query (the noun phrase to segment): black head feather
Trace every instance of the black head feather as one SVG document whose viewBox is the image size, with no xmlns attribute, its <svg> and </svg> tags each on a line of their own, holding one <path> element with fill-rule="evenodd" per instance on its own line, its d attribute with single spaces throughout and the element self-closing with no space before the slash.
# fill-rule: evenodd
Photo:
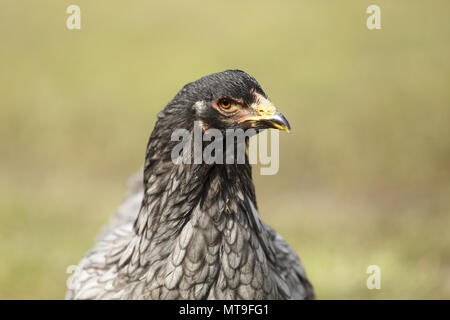
<svg viewBox="0 0 450 320">
<path fill-rule="evenodd" d="M 201 78 L 184 86 L 168 104 L 163 111 L 158 114 L 158 122 L 155 129 L 159 129 L 158 127 L 183 128 L 192 130 L 194 120 L 201 120 L 208 123 L 209 127 L 223 129 L 232 125 L 225 117 L 212 108 L 212 104 L 219 99 L 225 97 L 242 102 L 244 108 L 255 102 L 256 93 L 265 98 L 267 97 L 260 85 L 254 78 L 245 72 L 240 70 L 228 70 L 221 72 L 212 74 Z M 200 110 L 195 108 L 198 102 L 203 102 L 203 108 Z"/>
<path fill-rule="evenodd" d="M 227 70 L 222 72 L 216 73 L 203 77 L 198 80 L 185 85 L 174 98 L 171 104 L 186 103 L 194 103 L 198 101 L 213 101 L 221 97 L 226 96 L 242 100 L 247 105 L 254 102 L 254 96 L 250 93 L 254 91 L 266 97 L 264 92 L 258 82 L 251 76 L 245 72 L 240 70 Z"/>
</svg>

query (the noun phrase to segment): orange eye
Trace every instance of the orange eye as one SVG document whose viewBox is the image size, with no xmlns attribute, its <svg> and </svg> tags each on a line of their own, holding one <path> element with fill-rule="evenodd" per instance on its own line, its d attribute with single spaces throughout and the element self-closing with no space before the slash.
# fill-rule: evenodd
<svg viewBox="0 0 450 320">
<path fill-rule="evenodd" d="M 228 109 L 230 108 L 232 104 L 230 100 L 226 99 L 223 99 L 219 101 L 219 106 L 223 109 Z"/>
<path fill-rule="evenodd" d="M 238 111 L 241 106 L 241 105 L 234 101 L 234 100 L 227 98 L 222 98 L 217 101 L 217 105 L 220 109 L 228 114 L 228 115 L 233 114 Z"/>
</svg>

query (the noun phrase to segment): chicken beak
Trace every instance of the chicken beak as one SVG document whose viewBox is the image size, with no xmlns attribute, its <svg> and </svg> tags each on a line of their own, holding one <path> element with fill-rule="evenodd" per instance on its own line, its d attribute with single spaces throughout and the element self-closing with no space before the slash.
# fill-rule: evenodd
<svg viewBox="0 0 450 320">
<path fill-rule="evenodd" d="M 289 132 L 291 128 L 290 129 L 290 125 L 288 121 L 283 114 L 276 110 L 271 116 L 267 117 L 262 117 L 260 121 L 264 122 L 273 128 L 283 131 L 285 131 Z"/>
<path fill-rule="evenodd" d="M 280 130 L 289 132 L 291 128 L 289 123 L 285 116 L 281 113 L 270 103 L 266 103 L 258 105 L 253 109 L 256 109 L 256 115 L 252 115 L 248 117 L 245 117 L 238 122 L 241 123 L 246 123 L 251 128 L 262 128 L 260 129 L 268 128 L 272 128 Z"/>
</svg>

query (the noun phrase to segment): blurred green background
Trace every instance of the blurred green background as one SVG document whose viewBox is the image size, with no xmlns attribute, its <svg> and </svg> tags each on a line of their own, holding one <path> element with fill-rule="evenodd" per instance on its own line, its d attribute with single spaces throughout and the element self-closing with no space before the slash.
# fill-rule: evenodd
<svg viewBox="0 0 450 320">
<path fill-rule="evenodd" d="M 3 0 L 0 11 L 0 298 L 64 298 L 68 265 L 76 264 L 92 245 L 97 233 L 121 201 L 127 177 L 142 166 L 146 144 L 157 114 L 184 84 L 207 74 L 231 68 L 243 69 L 254 76 L 292 124 L 292 134 L 281 134 L 280 171 L 276 176 L 259 176 L 259 170 L 254 170 L 259 208 L 263 219 L 280 232 L 298 252 L 320 299 L 353 299 L 450 298 L 450 29 L 448 1 L 282 1 L 145 1 L 115 2 L 103 0 L 43 1 Z M 366 28 L 366 7 L 377 3 L 381 8 L 382 30 L 370 31 Z M 81 30 L 66 29 L 66 9 L 71 3 L 81 6 Z M 366 268 L 373 264 L 381 267 L 381 290 L 368 290 Z"/>
</svg>

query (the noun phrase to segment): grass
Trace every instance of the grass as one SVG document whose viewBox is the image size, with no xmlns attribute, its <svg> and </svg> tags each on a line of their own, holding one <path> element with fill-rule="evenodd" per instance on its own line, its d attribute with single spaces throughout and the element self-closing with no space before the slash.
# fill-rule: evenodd
<svg viewBox="0 0 450 320">
<path fill-rule="evenodd" d="M 422 1 L 377 1 L 381 8 L 382 30 L 367 31 L 365 8 L 373 2 L 348 0 L 331 4 L 325 1 L 287 1 L 282 4 L 266 1 L 189 2 L 138 1 L 114 4 L 105 0 L 76 2 L 82 9 L 82 30 L 70 31 L 65 28 L 66 8 L 72 2 L 43 0 L 39 4 L 8 0 L 2 3 L 0 23 L 0 98 L 0 298 L 60 298 L 64 297 L 67 266 L 77 263 L 92 244 L 98 231 L 115 209 L 125 191 L 125 179 L 142 165 L 145 146 L 158 112 L 184 84 L 206 74 L 230 68 L 240 68 L 255 76 L 292 125 L 292 134 L 281 134 L 280 171 L 276 176 L 260 176 L 254 171 L 259 205 L 263 218 L 284 236 L 298 252 L 315 287 L 318 298 L 355 299 L 450 298 L 450 237 L 447 229 L 450 222 L 450 93 L 448 89 L 450 45 L 447 1 L 436 1 L 432 6 Z M 382 274 L 381 290 L 368 290 L 366 268 L 373 264 L 380 265 Z"/>
</svg>

